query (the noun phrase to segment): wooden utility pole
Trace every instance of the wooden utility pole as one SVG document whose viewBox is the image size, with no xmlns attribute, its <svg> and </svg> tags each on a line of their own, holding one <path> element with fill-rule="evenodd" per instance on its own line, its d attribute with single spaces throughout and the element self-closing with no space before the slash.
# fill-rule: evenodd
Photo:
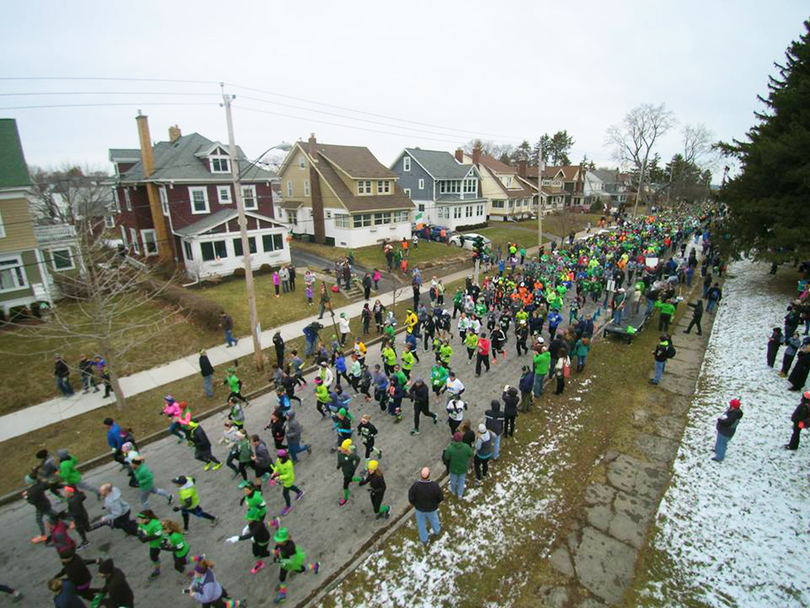
<svg viewBox="0 0 810 608">
<path fill-rule="evenodd" d="M 542 188 L 542 184 L 544 168 L 544 164 L 542 142 L 542 137 L 538 146 L 538 240 L 539 252 L 542 251 L 543 245 L 543 219 Z"/>
<path fill-rule="evenodd" d="M 229 145 L 229 152 L 235 203 L 237 208 L 244 262 L 245 274 L 245 282 L 249 305 L 251 333 L 254 347 L 255 362 L 257 370 L 264 370 L 264 361 L 258 327 L 258 317 L 256 303 L 253 272 L 252 268 L 250 246 L 247 231 L 247 222 L 245 213 L 241 188 L 240 174 L 232 122 L 231 106 L 232 96 L 225 94 L 223 85 L 222 85 L 227 124 Z"/>
</svg>

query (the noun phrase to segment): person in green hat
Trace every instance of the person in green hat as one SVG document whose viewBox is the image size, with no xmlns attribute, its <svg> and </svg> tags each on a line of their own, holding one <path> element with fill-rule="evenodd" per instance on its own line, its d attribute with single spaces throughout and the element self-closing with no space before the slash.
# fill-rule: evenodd
<svg viewBox="0 0 810 608">
<path fill-rule="evenodd" d="M 153 567 L 153 571 L 149 574 L 149 579 L 155 579 L 161 574 L 161 568 L 159 556 L 163 539 L 163 529 L 160 521 L 150 509 L 146 509 L 137 514 L 138 528 L 138 536 L 141 541 L 149 544 L 149 557 Z"/>
<path fill-rule="evenodd" d="M 310 572 L 317 574 L 320 568 L 320 562 L 307 562 L 305 552 L 296 546 L 287 528 L 278 528 L 273 538 L 276 544 L 273 552 L 274 558 L 280 565 L 279 582 L 277 594 L 274 599 L 274 603 L 279 604 L 286 600 L 287 592 L 287 586 L 286 581 L 288 572 L 299 573 Z"/>
<path fill-rule="evenodd" d="M 268 528 L 265 524 L 263 518 L 255 508 L 248 511 L 245 517 L 248 523 L 242 531 L 242 535 L 235 535 L 225 539 L 226 543 L 233 544 L 240 541 L 252 539 L 252 551 L 256 561 L 250 572 L 255 575 L 265 567 L 264 558 L 270 557 L 269 545 L 271 538 Z M 279 521 L 276 517 L 272 519 L 271 524 L 276 530 L 279 526 Z"/>
</svg>

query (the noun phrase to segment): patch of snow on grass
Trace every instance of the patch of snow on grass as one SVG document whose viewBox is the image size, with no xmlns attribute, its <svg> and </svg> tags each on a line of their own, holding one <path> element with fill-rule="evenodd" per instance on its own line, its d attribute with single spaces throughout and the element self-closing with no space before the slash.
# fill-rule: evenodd
<svg viewBox="0 0 810 608">
<path fill-rule="evenodd" d="M 652 572 L 641 596 L 665 606 L 682 605 L 688 601 L 712 606 L 761 607 L 810 606 L 810 508 L 810 488 L 807 467 L 810 435 L 804 434 L 805 444 L 796 453 L 781 449 L 791 435 L 790 417 L 801 394 L 787 391 L 788 383 L 777 375 L 784 349 L 778 353 L 776 369 L 766 367 L 766 343 L 772 327 L 782 326 L 788 297 L 767 290 L 765 268 L 744 260 L 733 265 L 734 277 L 728 280 L 701 372 L 699 388 L 691 406 L 689 421 L 675 464 L 672 482 L 660 505 L 653 547 L 667 556 L 669 564 Z M 722 464 L 712 461 L 716 421 L 733 397 L 740 397 L 744 414 Z"/>
</svg>

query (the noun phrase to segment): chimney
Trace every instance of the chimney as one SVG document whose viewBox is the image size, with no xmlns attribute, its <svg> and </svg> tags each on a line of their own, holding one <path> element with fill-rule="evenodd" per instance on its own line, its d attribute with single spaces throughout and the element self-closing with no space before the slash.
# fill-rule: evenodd
<svg viewBox="0 0 810 608">
<path fill-rule="evenodd" d="M 154 169 L 154 160 L 147 116 L 141 114 L 140 109 L 136 118 L 140 144 L 140 151 L 142 164 L 145 177 L 150 177 Z"/>
<path fill-rule="evenodd" d="M 578 181 L 579 181 L 578 188 L 578 192 L 581 193 L 583 192 L 584 174 L 584 163 L 581 162 L 579 166 Z"/>
<path fill-rule="evenodd" d="M 460 148 L 455 151 L 455 158 L 458 162 L 463 164 L 464 160 L 464 154 L 463 150 Z"/>
<path fill-rule="evenodd" d="M 317 143 L 316 138 L 314 133 L 311 133 L 308 141 L 309 145 L 308 150 L 309 150 L 309 154 L 313 162 L 317 162 Z"/>
<path fill-rule="evenodd" d="M 175 124 L 174 126 L 170 126 L 168 131 L 169 133 L 169 139 L 170 143 L 176 142 L 182 135 L 181 131 L 178 125 Z"/>
<path fill-rule="evenodd" d="M 481 158 L 481 154 L 482 152 L 480 147 L 476 147 L 473 149 L 472 156 L 472 162 L 476 165 L 480 163 Z"/>
<path fill-rule="evenodd" d="M 525 160 L 520 160 L 518 164 L 518 175 L 521 177 L 525 178 L 527 175 L 527 161 Z"/>
</svg>

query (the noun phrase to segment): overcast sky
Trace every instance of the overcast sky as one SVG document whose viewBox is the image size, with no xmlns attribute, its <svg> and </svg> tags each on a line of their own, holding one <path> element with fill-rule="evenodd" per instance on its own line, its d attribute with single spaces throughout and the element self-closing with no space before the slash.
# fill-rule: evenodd
<svg viewBox="0 0 810 608">
<path fill-rule="evenodd" d="M 757 94 L 765 94 L 767 79 L 808 16 L 807 1 L 614 1 L 545 2 L 480 1 L 338 2 L 159 1 L 134 2 L 17 2 L 6 5 L 0 35 L 6 52 L 0 54 L 0 77 L 80 77 L 197 80 L 230 83 L 227 90 L 236 95 L 234 120 L 237 141 L 252 158 L 279 142 L 306 139 L 312 131 L 322 142 L 366 146 L 387 166 L 404 146 L 452 150 L 475 136 L 503 143 L 535 142 L 542 133 L 566 129 L 576 140 L 571 160 L 578 163 L 585 154 L 601 166 L 613 164 L 610 150 L 603 146 L 605 129 L 638 103 L 666 103 L 681 123 L 706 123 L 720 140 L 741 137 L 752 124 Z M 184 133 L 197 132 L 213 140 L 228 141 L 217 84 L 157 82 L 0 80 L 0 107 L 92 103 L 134 105 L 0 110 L 0 117 L 16 117 L 29 164 L 48 166 L 70 161 L 110 169 L 106 151 L 112 147 L 138 147 L 135 118 L 138 108 L 149 116 L 152 140 L 167 139 L 167 128 L 176 122 Z M 663 140 L 658 150 L 666 160 L 680 148 L 680 127 Z M 89 93 L 81 95 L 9 96 L 13 93 Z"/>
</svg>

